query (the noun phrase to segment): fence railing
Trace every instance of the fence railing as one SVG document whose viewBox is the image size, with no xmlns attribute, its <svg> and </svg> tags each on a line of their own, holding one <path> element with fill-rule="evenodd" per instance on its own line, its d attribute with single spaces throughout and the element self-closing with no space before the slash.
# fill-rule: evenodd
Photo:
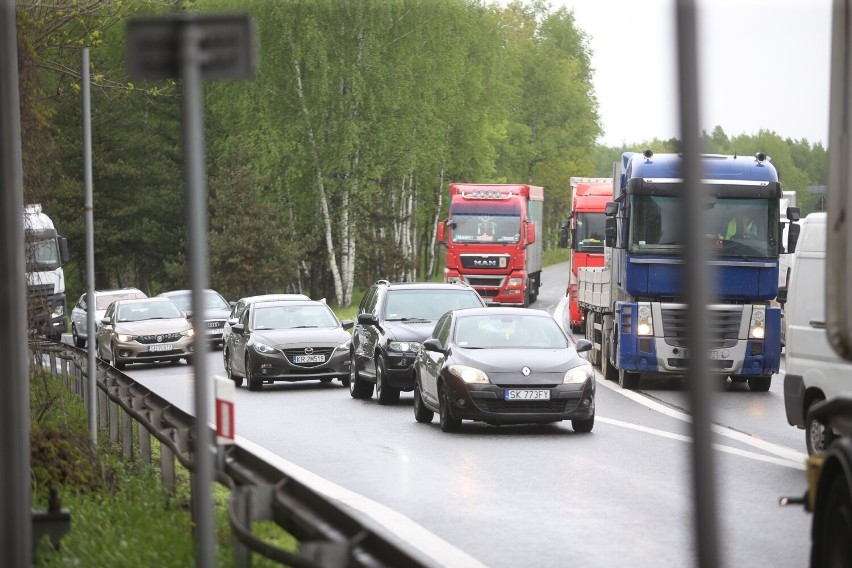
<svg viewBox="0 0 852 568">
<path fill-rule="evenodd" d="M 237 444 L 217 445 L 207 450 L 214 453 L 217 466 L 216 481 L 230 489 L 229 518 L 235 541 L 235 564 L 241 568 L 251 566 L 252 552 L 295 568 L 336 567 L 427 567 L 436 564 L 414 549 L 409 550 L 378 528 L 368 526 L 333 501 Z M 193 434 L 194 417 L 180 409 L 103 361 L 98 360 L 96 372 L 97 390 L 97 424 L 99 429 L 108 429 L 110 440 L 120 444 L 124 458 L 137 458 L 153 465 L 152 436 L 160 442 L 159 464 L 162 486 L 173 492 L 176 482 L 175 460 L 192 472 L 196 449 Z M 86 399 L 88 395 L 87 352 L 64 344 L 40 341 L 29 344 L 33 362 L 41 366 L 48 365 L 53 378 L 64 382 L 68 389 Z M 264 541 L 252 532 L 252 524 L 258 521 L 272 521 L 299 541 L 298 552 L 291 552 Z"/>
</svg>

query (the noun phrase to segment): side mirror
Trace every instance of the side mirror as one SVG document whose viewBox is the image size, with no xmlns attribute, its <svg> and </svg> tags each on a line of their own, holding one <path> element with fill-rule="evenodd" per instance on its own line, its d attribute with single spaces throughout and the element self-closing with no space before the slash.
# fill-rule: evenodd
<svg viewBox="0 0 852 568">
<path fill-rule="evenodd" d="M 191 310 L 187 310 L 185 313 L 185 315 L 186 319 L 191 321 L 192 319 L 193 312 Z"/>
<path fill-rule="evenodd" d="M 575 348 L 578 353 L 586 352 L 591 350 L 593 346 L 592 342 L 588 340 L 584 339 L 579 339 L 576 344 Z"/>
<path fill-rule="evenodd" d="M 59 247 L 61 264 L 63 265 L 67 263 L 70 259 L 70 255 L 69 250 L 67 239 L 64 237 L 58 237 L 58 243 Z"/>
<path fill-rule="evenodd" d="M 797 243 L 800 235 L 801 230 L 801 226 L 797 223 L 790 223 L 788 230 L 788 235 L 787 252 L 791 254 L 795 252 Z"/>
<path fill-rule="evenodd" d="M 236 318 L 232 318 L 226 321 L 227 325 L 231 326 L 232 327 L 238 323 L 238 319 Z"/>
<path fill-rule="evenodd" d="M 535 244 L 535 223 L 530 222 L 525 225 L 526 237 L 526 244 Z"/>
<path fill-rule="evenodd" d="M 568 230 L 569 223 L 568 218 L 562 222 L 560 227 L 559 240 L 559 248 L 568 248 Z"/>
<path fill-rule="evenodd" d="M 605 245 L 611 248 L 615 246 L 616 242 L 616 219 L 613 217 L 607 217 L 605 223 Z"/>
<path fill-rule="evenodd" d="M 572 228 L 571 231 L 571 248 L 572 250 L 576 250 L 576 245 L 577 241 L 576 236 L 576 228 Z"/>
<path fill-rule="evenodd" d="M 110 323 L 110 322 L 109 318 L 102 318 L 100 322 L 101 325 L 109 325 Z"/>
<path fill-rule="evenodd" d="M 428 351 L 440 353 L 444 353 L 442 346 L 438 339 L 430 338 L 423 342 L 422 347 L 425 351 Z"/>
<path fill-rule="evenodd" d="M 436 234 L 436 241 L 444 245 L 445 241 L 446 221 L 439 221 L 437 225 Z"/>
<path fill-rule="evenodd" d="M 607 202 L 605 206 L 605 214 L 608 218 L 616 215 L 618 211 L 618 203 L 613 201 L 614 202 Z"/>
<path fill-rule="evenodd" d="M 785 305 L 788 297 L 788 290 L 786 286 L 782 287 L 779 287 L 776 298 L 776 300 L 781 306 Z"/>
<path fill-rule="evenodd" d="M 376 317 L 371 313 L 362 313 L 357 316 L 357 323 L 364 325 L 369 325 L 378 326 L 378 321 Z"/>
<path fill-rule="evenodd" d="M 348 330 L 353 328 L 354 326 L 354 321 L 352 320 L 344 320 L 340 322 L 344 330 Z"/>
<path fill-rule="evenodd" d="M 242 335 L 244 332 L 244 325 L 242 324 L 237 323 L 231 326 L 232 333 L 233 332 Z"/>
<path fill-rule="evenodd" d="M 786 211 L 786 215 L 788 220 L 792 222 L 796 222 L 800 220 L 800 209 L 797 207 L 788 207 Z"/>
</svg>

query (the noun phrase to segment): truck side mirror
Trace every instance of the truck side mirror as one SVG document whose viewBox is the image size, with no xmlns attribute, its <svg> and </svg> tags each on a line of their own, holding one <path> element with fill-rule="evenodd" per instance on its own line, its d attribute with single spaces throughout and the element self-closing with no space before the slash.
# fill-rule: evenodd
<svg viewBox="0 0 852 568">
<path fill-rule="evenodd" d="M 59 247 L 61 264 L 63 265 L 67 263 L 70 259 L 70 255 L 67 240 L 65 237 L 58 237 L 58 243 Z"/>
<path fill-rule="evenodd" d="M 569 221 L 566 219 L 561 223 L 559 237 L 559 248 L 568 248 L 568 229 Z"/>
<path fill-rule="evenodd" d="M 436 235 L 436 239 L 438 243 L 445 244 L 445 239 L 446 221 L 439 221 L 437 225 Z"/>
<path fill-rule="evenodd" d="M 788 291 L 787 287 L 779 287 L 777 293 L 776 300 L 782 307 L 786 303 L 788 296 Z"/>
<path fill-rule="evenodd" d="M 526 244 L 531 244 L 535 243 L 535 223 L 530 222 L 525 225 L 526 237 Z"/>
<path fill-rule="evenodd" d="M 797 243 L 800 235 L 801 230 L 801 226 L 797 223 L 791 222 L 788 231 L 788 235 L 787 252 L 791 254 L 795 252 Z"/>
<path fill-rule="evenodd" d="M 786 211 L 786 215 L 788 220 L 792 222 L 796 222 L 800 220 L 800 209 L 797 207 L 788 207 Z"/>
<path fill-rule="evenodd" d="M 605 215 L 608 217 L 612 217 L 616 215 L 618 211 L 618 203 L 613 201 L 614 202 L 608 202 L 605 206 Z"/>
<path fill-rule="evenodd" d="M 607 217 L 605 223 L 605 246 L 611 248 L 615 246 L 616 240 L 616 221 L 615 217 Z"/>
<path fill-rule="evenodd" d="M 571 246 L 572 250 L 575 250 L 576 246 L 577 239 L 576 238 L 576 228 L 572 228 L 571 231 Z"/>
</svg>

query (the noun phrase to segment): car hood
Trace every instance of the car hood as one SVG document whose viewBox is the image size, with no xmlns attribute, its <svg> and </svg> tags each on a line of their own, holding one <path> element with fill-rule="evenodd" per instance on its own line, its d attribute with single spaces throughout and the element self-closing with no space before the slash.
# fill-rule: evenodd
<svg viewBox="0 0 852 568">
<path fill-rule="evenodd" d="M 341 328 L 328 329 L 302 328 L 300 329 L 272 330 L 256 331 L 252 333 L 251 342 L 260 342 L 278 348 L 297 348 L 311 346 L 339 346 L 351 338 L 350 334 Z"/>
<path fill-rule="evenodd" d="M 429 320 L 417 320 L 408 322 L 383 322 L 388 335 L 393 341 L 400 341 L 421 343 L 431 335 L 435 325 L 435 321 Z"/>
<path fill-rule="evenodd" d="M 565 372 L 574 367 L 587 364 L 586 360 L 581 357 L 572 349 L 467 349 L 453 348 L 452 363 L 475 367 L 487 373 L 492 383 L 497 384 L 557 384 L 562 382 Z M 521 370 L 525 367 L 530 368 L 530 374 L 526 377 Z"/>
<path fill-rule="evenodd" d="M 191 324 L 184 318 L 173 318 L 169 319 L 155 319 L 132 322 L 121 322 L 116 324 L 115 329 L 117 333 L 133 335 L 145 335 L 158 334 L 177 333 L 191 329 Z"/>
</svg>

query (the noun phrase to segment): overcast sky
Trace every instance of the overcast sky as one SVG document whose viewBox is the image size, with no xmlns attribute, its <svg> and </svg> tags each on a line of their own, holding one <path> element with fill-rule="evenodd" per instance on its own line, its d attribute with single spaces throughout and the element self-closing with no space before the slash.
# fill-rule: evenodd
<svg viewBox="0 0 852 568">
<path fill-rule="evenodd" d="M 699 38 L 701 127 L 709 131 L 719 124 L 728 135 L 754 134 L 763 129 L 770 130 L 785 138 L 802 139 L 827 145 L 831 0 L 699 0 Z M 574 11 L 578 27 L 587 32 L 593 53 L 594 83 L 604 133 L 598 142 L 610 146 L 636 143 L 654 138 L 666 139 L 680 136 L 678 123 L 674 41 L 674 0 L 549 0 L 554 8 L 564 5 Z"/>
</svg>

